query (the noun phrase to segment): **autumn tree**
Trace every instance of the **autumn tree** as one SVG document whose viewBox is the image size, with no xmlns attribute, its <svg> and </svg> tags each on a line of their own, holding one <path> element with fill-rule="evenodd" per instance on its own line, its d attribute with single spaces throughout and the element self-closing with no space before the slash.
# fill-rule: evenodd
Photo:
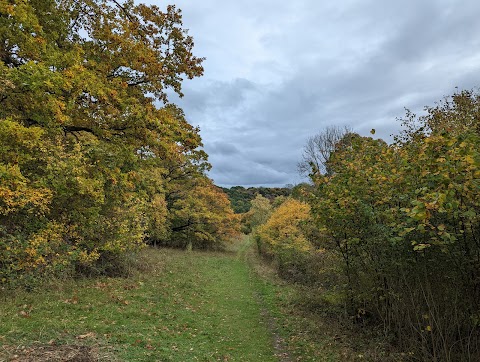
<svg viewBox="0 0 480 362">
<path fill-rule="evenodd" d="M 53 270 L 101 270 L 118 262 L 122 256 L 143 244 L 145 240 L 165 240 L 172 232 L 172 213 L 177 212 L 175 195 L 183 195 L 199 179 L 206 179 L 204 173 L 209 167 L 197 128 L 190 126 L 180 108 L 168 103 L 167 90 L 171 89 L 182 97 L 182 80 L 203 75 L 202 59 L 193 55 L 193 40 L 182 26 L 181 10 L 169 5 L 164 12 L 154 5 L 137 4 L 133 1 L 91 0 L 0 0 L 0 194 L 0 270 L 2 283 L 24 273 Z M 225 236 L 226 232 L 217 225 L 208 231 Z M 206 206 L 198 212 L 210 212 Z"/>
<path fill-rule="evenodd" d="M 344 301 L 351 316 L 361 320 L 377 323 L 390 335 L 396 336 L 396 343 L 423 360 L 457 361 L 477 358 L 480 352 L 477 317 L 478 312 L 479 270 L 478 218 L 480 207 L 478 202 L 480 169 L 479 136 L 476 130 L 477 97 L 475 92 L 462 92 L 427 110 L 427 115 L 419 117 L 407 112 L 406 129 L 391 146 L 381 140 L 350 134 L 339 141 L 328 162 L 331 173 L 312 177 L 315 189 L 309 202 L 315 224 L 332 243 L 325 244 L 341 257 L 343 273 L 347 281 L 344 291 Z"/>
<path fill-rule="evenodd" d="M 269 199 L 265 198 L 261 194 L 257 194 L 251 202 L 251 207 L 249 211 L 242 216 L 242 222 L 244 226 L 243 231 L 246 233 L 250 233 L 258 227 L 266 222 L 270 216 L 272 211 L 272 205 Z"/>
<path fill-rule="evenodd" d="M 313 246 L 307 238 L 302 228 L 304 224 L 308 222 L 310 209 L 308 205 L 294 199 L 287 199 L 277 207 L 263 224 L 259 225 L 254 234 L 260 253 L 271 259 L 276 259 L 279 265 L 279 270 L 281 274 L 287 274 L 293 261 L 299 263 L 299 254 L 307 253 L 313 249 Z"/>
<path fill-rule="evenodd" d="M 171 202 L 169 209 L 169 220 L 171 227 L 171 233 L 170 238 L 166 241 L 168 245 L 177 246 L 188 249 L 221 249 L 235 236 L 239 233 L 239 222 L 238 217 L 234 214 L 229 201 L 226 195 L 221 189 L 217 187 L 207 178 L 197 178 L 191 187 L 182 189 Z"/>
</svg>

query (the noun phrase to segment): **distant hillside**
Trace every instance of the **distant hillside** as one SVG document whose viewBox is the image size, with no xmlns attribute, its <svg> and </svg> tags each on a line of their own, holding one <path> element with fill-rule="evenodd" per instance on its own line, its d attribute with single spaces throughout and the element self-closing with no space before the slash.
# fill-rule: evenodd
<svg viewBox="0 0 480 362">
<path fill-rule="evenodd" d="M 251 206 L 251 200 L 253 200 L 258 193 L 265 197 L 271 200 L 279 196 L 289 196 L 293 189 L 285 187 L 283 188 L 251 187 L 247 188 L 240 186 L 235 186 L 230 188 L 221 188 L 228 195 L 233 209 L 235 213 L 244 213 L 249 211 Z"/>
</svg>

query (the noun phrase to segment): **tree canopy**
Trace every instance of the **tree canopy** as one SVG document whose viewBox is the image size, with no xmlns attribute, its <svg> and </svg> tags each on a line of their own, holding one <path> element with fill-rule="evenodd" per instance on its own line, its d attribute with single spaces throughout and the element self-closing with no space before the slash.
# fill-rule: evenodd
<svg viewBox="0 0 480 362">
<path fill-rule="evenodd" d="M 204 174 L 210 167 L 197 129 L 188 123 L 182 110 L 168 101 L 168 89 L 182 96 L 182 80 L 203 75 L 202 59 L 193 54 L 194 40 L 183 27 L 181 11 L 172 5 L 163 10 L 132 1 L 100 0 L 0 0 L 0 279 L 3 283 L 29 273 L 99 268 L 117 260 L 146 241 L 168 243 L 178 232 L 177 226 L 184 218 L 182 210 L 189 210 L 196 219 L 208 218 L 211 226 L 202 229 L 203 238 L 217 244 L 236 229 L 229 208 L 219 206 L 213 210 L 179 202 L 190 191 L 205 194 L 200 200 L 206 200 L 208 192 L 218 192 Z M 232 225 L 232 231 L 225 230 L 224 224 Z M 225 199 L 218 195 L 218 205 Z"/>
</svg>

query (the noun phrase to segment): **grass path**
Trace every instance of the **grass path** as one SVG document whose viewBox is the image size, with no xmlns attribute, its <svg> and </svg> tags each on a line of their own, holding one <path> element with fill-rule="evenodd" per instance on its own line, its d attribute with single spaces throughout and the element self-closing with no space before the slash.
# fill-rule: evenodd
<svg viewBox="0 0 480 362">
<path fill-rule="evenodd" d="M 42 362 L 46 361 L 93 362 L 100 361 L 117 362 L 138 361 L 153 362 L 226 361 L 267 362 L 404 361 L 403 357 L 390 359 L 373 339 L 363 338 L 356 332 L 343 327 L 336 315 L 339 311 L 330 307 L 318 290 L 309 290 L 280 281 L 270 267 L 259 260 L 246 237 L 234 246 L 234 250 L 222 253 L 148 249 L 139 256 L 140 269 L 127 278 L 105 278 L 57 281 L 42 286 L 31 292 L 18 292 L 14 295 L 0 295 L 0 362 Z"/>
<path fill-rule="evenodd" d="M 28 360 L 27 355 L 33 356 L 40 349 L 53 353 L 55 346 L 87 346 L 103 360 L 137 361 L 239 361 L 260 362 L 279 361 L 274 345 L 271 325 L 265 315 L 265 306 L 258 300 L 258 281 L 243 258 L 249 245 L 243 242 L 238 252 L 222 253 L 187 252 L 171 250 L 150 250 L 143 255 L 143 272 L 129 278 L 108 278 L 74 281 L 48 286 L 47 290 L 19 294 L 0 302 L 0 346 L 0 360 Z"/>
</svg>

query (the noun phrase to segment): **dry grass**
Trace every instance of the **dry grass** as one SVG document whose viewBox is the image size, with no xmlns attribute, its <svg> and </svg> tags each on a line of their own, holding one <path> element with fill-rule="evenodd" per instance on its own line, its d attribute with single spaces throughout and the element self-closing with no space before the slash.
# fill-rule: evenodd
<svg viewBox="0 0 480 362">
<path fill-rule="evenodd" d="M 0 362 L 8 361 L 11 362 L 86 362 L 115 361 L 114 356 L 103 348 L 93 346 L 79 345 L 57 345 L 53 343 L 45 345 L 21 346 L 1 346 L 1 354 L 6 359 L 0 359 Z"/>
</svg>

